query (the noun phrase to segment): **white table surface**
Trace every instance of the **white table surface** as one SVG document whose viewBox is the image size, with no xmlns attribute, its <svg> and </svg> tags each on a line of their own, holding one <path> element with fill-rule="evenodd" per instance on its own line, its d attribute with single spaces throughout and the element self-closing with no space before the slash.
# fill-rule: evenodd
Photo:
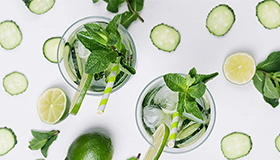
<svg viewBox="0 0 280 160">
<path fill-rule="evenodd" d="M 225 135 L 235 131 L 245 132 L 251 136 L 253 143 L 253 147 L 249 155 L 241 159 L 248 160 L 263 160 L 268 158 L 272 160 L 280 159 L 280 155 L 274 145 L 274 139 L 280 132 L 278 124 L 280 120 L 280 107 L 274 109 L 263 100 L 261 95 L 254 87 L 252 82 L 242 86 L 238 86 L 228 82 L 223 75 L 222 70 L 223 61 L 228 55 L 241 50 L 252 55 L 257 63 L 263 61 L 271 52 L 280 50 L 279 38 L 280 29 L 267 30 L 259 23 L 255 14 L 255 10 L 258 0 L 228 0 L 224 1 L 218 0 L 146 0 L 141 15 L 145 20 L 145 24 L 138 21 L 132 24 L 129 29 L 137 48 L 137 74 L 119 91 L 111 95 L 107 108 L 103 116 L 97 116 L 96 111 L 101 97 L 86 96 L 81 109 L 77 116 L 70 116 L 64 121 L 56 125 L 49 125 L 41 122 L 37 114 L 36 105 L 39 96 L 47 89 L 51 87 L 60 87 L 65 90 L 71 99 L 75 91 L 67 85 L 60 74 L 57 65 L 49 62 L 43 57 L 42 46 L 45 40 L 54 36 L 61 36 L 67 27 L 75 21 L 86 16 L 98 15 L 111 18 L 115 15 L 106 11 L 106 3 L 101 0 L 97 4 L 93 4 L 91 0 L 57 0 L 53 8 L 48 12 L 42 15 L 35 15 L 29 11 L 21 0 L 0 0 L 0 21 L 13 20 L 19 25 L 23 35 L 22 43 L 15 50 L 6 50 L 0 47 L 0 80 L 9 73 L 16 71 L 24 73 L 28 79 L 29 83 L 27 91 L 17 96 L 11 96 L 5 92 L 4 88 L 0 86 L 0 127 L 6 126 L 12 128 L 18 137 L 18 143 L 13 150 L 4 156 L 0 157 L 1 160 L 12 160 L 19 159 L 32 160 L 43 157 L 39 151 L 32 151 L 28 148 L 29 142 L 32 138 L 30 130 L 48 130 L 57 129 L 61 131 L 57 140 L 52 145 L 49 150 L 48 160 L 64 160 L 69 146 L 77 136 L 91 129 L 100 129 L 106 131 L 112 139 L 114 147 L 114 160 L 124 160 L 140 153 L 145 154 L 149 146 L 140 134 L 136 126 L 134 113 L 137 99 L 142 89 L 153 79 L 160 75 L 172 72 L 187 73 L 192 67 L 196 67 L 199 73 L 211 73 L 217 71 L 221 74 L 207 85 L 214 98 L 217 109 L 216 123 L 213 131 L 208 140 L 197 149 L 188 153 L 173 155 L 175 154 L 162 153 L 160 160 L 167 160 L 174 159 L 179 160 L 210 159 L 221 160 L 225 159 L 220 149 L 220 141 Z M 209 11 L 219 3 L 226 3 L 232 7 L 236 15 L 236 20 L 231 30 L 223 37 L 216 37 L 209 33 L 205 26 L 206 17 Z M 158 50 L 151 42 L 149 35 L 151 28 L 160 23 L 165 23 L 175 27 L 181 34 L 181 42 L 175 52 L 169 53 Z M 126 5 L 121 5 L 120 12 L 127 11 Z"/>
</svg>

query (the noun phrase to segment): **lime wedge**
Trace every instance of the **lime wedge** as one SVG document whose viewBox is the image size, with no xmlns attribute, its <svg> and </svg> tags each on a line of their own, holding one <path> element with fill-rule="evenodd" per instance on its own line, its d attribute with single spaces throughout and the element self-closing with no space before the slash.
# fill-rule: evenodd
<svg viewBox="0 0 280 160">
<path fill-rule="evenodd" d="M 158 160 L 161 154 L 162 153 L 167 141 L 169 136 L 169 132 L 170 132 L 168 127 L 163 123 L 157 128 L 153 136 L 153 146 L 150 147 L 147 152 L 145 156 L 144 160 Z"/>
<path fill-rule="evenodd" d="M 253 77 L 255 73 L 256 67 L 254 58 L 250 55 L 246 53 L 242 52 L 238 52 L 228 56 L 225 60 L 224 64 L 223 65 L 223 72 L 226 79 L 232 83 L 239 85 L 242 85 L 248 83 Z"/>
<path fill-rule="evenodd" d="M 61 121 L 67 117 L 68 115 L 69 108 L 67 95 L 66 94 L 62 89 L 58 88 L 50 88 L 46 90 L 40 97 L 37 104 L 37 108 L 40 119 L 44 122 L 48 124 L 55 124 Z"/>
</svg>

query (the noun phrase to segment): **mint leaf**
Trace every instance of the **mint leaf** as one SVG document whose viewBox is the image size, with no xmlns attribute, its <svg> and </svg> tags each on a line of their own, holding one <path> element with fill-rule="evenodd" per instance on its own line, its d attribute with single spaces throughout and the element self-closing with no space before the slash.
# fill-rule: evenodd
<svg viewBox="0 0 280 160">
<path fill-rule="evenodd" d="M 137 20 L 138 15 L 132 12 L 127 11 L 123 13 L 122 14 L 121 25 L 125 27 L 127 29 L 131 24 L 133 22 Z"/>
<path fill-rule="evenodd" d="M 181 115 L 183 113 L 186 107 L 186 95 L 187 97 L 186 93 L 182 92 L 179 92 L 178 97 L 178 103 L 177 110 Z"/>
<path fill-rule="evenodd" d="M 200 80 L 204 83 L 206 83 L 211 80 L 217 76 L 218 76 L 219 73 L 217 72 L 210 74 L 198 74 L 200 78 Z"/>
<path fill-rule="evenodd" d="M 278 99 L 271 99 L 264 96 L 263 95 L 264 100 L 268 103 L 274 108 L 278 106 L 279 104 L 279 103 Z"/>
<path fill-rule="evenodd" d="M 262 94 L 263 94 L 263 89 L 265 82 L 264 84 L 265 80 L 265 74 L 261 71 L 257 70 L 253 78 L 251 79 L 253 79 L 253 83 L 256 89 Z"/>
<path fill-rule="evenodd" d="M 53 130 L 49 132 L 45 132 L 39 131 L 31 130 L 32 135 L 36 138 L 39 139 L 46 139 L 52 135 L 57 131 Z"/>
<path fill-rule="evenodd" d="M 278 71 L 274 73 L 273 76 L 273 77 L 278 78 L 280 78 L 280 71 Z"/>
<path fill-rule="evenodd" d="M 204 94 L 206 90 L 206 85 L 202 82 L 200 82 L 196 84 L 191 86 L 187 91 L 190 95 L 191 97 L 196 98 L 202 98 L 202 97 Z"/>
<path fill-rule="evenodd" d="M 187 100 L 186 103 L 186 111 L 191 114 L 195 116 L 197 118 L 203 120 L 202 112 L 200 111 L 196 101 L 191 101 Z"/>
<path fill-rule="evenodd" d="M 179 74 L 175 73 L 170 73 L 163 76 L 165 82 L 169 89 L 175 92 L 185 92 L 186 90 L 187 84 L 185 78 Z"/>
<path fill-rule="evenodd" d="M 84 27 L 92 38 L 97 42 L 103 45 L 105 45 L 106 44 L 108 40 L 108 36 L 106 31 L 100 24 L 92 23 L 88 23 L 84 25 Z"/>
<path fill-rule="evenodd" d="M 188 74 L 185 79 L 186 79 L 186 83 L 187 87 L 190 87 L 195 81 L 195 77 L 193 78 Z"/>
<path fill-rule="evenodd" d="M 109 22 L 106 28 L 106 31 L 109 33 L 113 33 L 118 32 L 118 28 L 121 21 L 122 15 L 120 14 L 116 14 L 118 15 L 115 15 L 113 19 Z"/>
<path fill-rule="evenodd" d="M 256 70 L 261 70 L 267 72 L 275 72 L 280 71 L 280 51 L 276 51 L 278 52 L 273 52 L 268 56 L 266 60 L 258 64 L 256 68 L 258 69 Z"/>
<path fill-rule="evenodd" d="M 116 13 L 118 12 L 119 6 L 121 4 L 125 1 L 123 0 L 105 0 L 105 2 L 108 2 L 107 9 L 109 12 Z"/>
<path fill-rule="evenodd" d="M 109 42 L 108 40 L 107 45 L 111 46 L 115 46 L 113 47 L 116 48 L 117 51 L 121 50 L 123 46 L 122 44 L 121 35 L 120 36 L 119 32 L 114 32 L 116 33 L 110 33 L 109 36 Z"/>
<path fill-rule="evenodd" d="M 92 0 L 94 4 L 95 3 L 96 3 L 100 0 Z"/>
<path fill-rule="evenodd" d="M 265 79 L 263 90 L 263 94 L 265 98 L 266 97 L 270 99 L 279 99 L 279 97 L 280 97 L 276 87 L 274 85 L 270 78 L 270 77 L 267 76 Z"/>
<path fill-rule="evenodd" d="M 44 146 L 48 140 L 49 139 L 43 139 L 33 138 L 35 139 L 31 139 L 33 140 L 29 142 L 29 146 L 28 147 L 32 150 L 38 150 Z"/>
<path fill-rule="evenodd" d="M 189 74 L 192 78 L 196 76 L 197 74 L 197 72 L 194 66 L 189 72 Z"/>
<path fill-rule="evenodd" d="M 98 51 L 93 51 L 89 56 L 85 65 L 85 72 L 88 74 L 94 74 L 99 73 L 103 71 L 108 67 L 110 63 L 115 61 L 118 55 L 116 52 L 108 50 L 99 50 L 101 51 L 96 50 Z"/>
<path fill-rule="evenodd" d="M 48 152 L 48 150 L 52 143 L 57 139 L 58 135 L 57 134 L 53 136 L 47 141 L 47 143 L 41 148 L 41 152 L 44 157 L 47 158 Z"/>
<path fill-rule="evenodd" d="M 97 42 L 92 38 L 88 32 L 84 31 L 81 31 L 77 33 L 77 37 L 78 39 L 84 46 L 86 48 L 90 51 L 92 52 L 94 50 L 101 50 L 106 49 L 106 46 L 104 46 Z"/>
<path fill-rule="evenodd" d="M 144 4 L 144 0 L 127 0 L 128 4 L 129 2 L 131 7 L 135 12 L 140 12 L 143 8 Z M 130 7 L 128 5 L 129 10 L 131 11 Z"/>
</svg>

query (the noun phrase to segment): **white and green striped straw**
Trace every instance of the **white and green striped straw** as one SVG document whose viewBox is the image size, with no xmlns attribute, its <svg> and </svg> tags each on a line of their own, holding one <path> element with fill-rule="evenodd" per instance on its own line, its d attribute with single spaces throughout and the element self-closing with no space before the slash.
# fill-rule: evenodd
<svg viewBox="0 0 280 160">
<path fill-rule="evenodd" d="M 175 139 L 176 139 L 178 124 L 179 118 L 179 114 L 176 110 L 176 112 L 174 112 L 172 122 L 170 134 L 168 142 L 168 147 L 173 148 L 175 144 Z"/>
<path fill-rule="evenodd" d="M 117 73 L 119 69 L 119 66 L 117 64 L 113 64 L 112 68 L 111 69 L 108 81 L 106 86 L 100 103 L 98 108 L 97 113 L 98 115 L 102 115 L 103 114 L 108 101 L 110 95 L 114 84 L 115 82 Z"/>
</svg>

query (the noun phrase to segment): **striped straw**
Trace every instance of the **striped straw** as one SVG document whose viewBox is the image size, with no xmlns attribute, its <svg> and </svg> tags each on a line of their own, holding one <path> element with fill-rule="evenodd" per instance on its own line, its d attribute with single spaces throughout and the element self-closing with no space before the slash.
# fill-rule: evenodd
<svg viewBox="0 0 280 160">
<path fill-rule="evenodd" d="M 116 79 L 116 76 L 119 69 L 119 66 L 117 64 L 113 64 L 113 65 L 110 72 L 109 79 L 106 86 L 100 103 L 98 108 L 97 113 L 98 115 L 102 115 L 104 112 L 105 108 L 107 104 L 107 102 L 111 93 L 112 88 Z"/>
<path fill-rule="evenodd" d="M 173 115 L 172 123 L 171 128 L 170 134 L 168 142 L 168 147 L 173 148 L 175 144 L 176 134 L 177 136 L 177 130 L 179 118 L 179 113 L 176 111 Z"/>
</svg>

